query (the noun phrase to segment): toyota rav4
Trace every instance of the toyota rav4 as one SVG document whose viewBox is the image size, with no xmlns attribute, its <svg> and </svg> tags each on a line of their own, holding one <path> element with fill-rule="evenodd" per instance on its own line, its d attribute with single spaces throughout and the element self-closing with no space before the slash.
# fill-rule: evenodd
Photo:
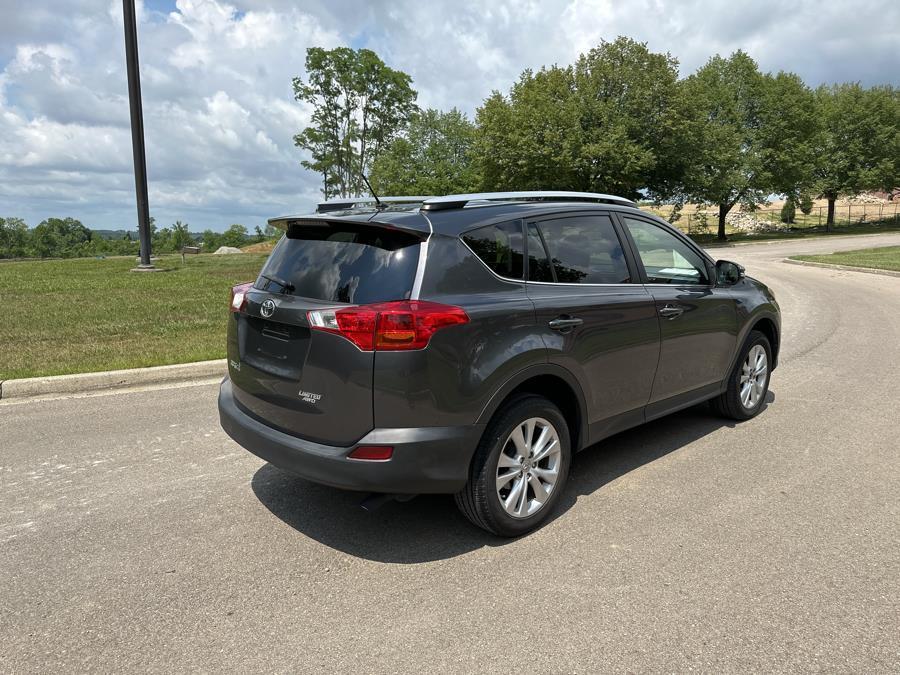
<svg viewBox="0 0 900 675">
<path fill-rule="evenodd" d="M 777 363 L 780 339 L 780 310 L 769 289 L 731 261 L 715 261 L 677 229 L 622 198 L 588 193 L 520 192 L 324 202 L 314 215 L 271 219 L 284 232 L 255 282 L 233 288 L 227 342 L 228 376 L 222 383 L 218 401 L 222 427 L 236 442 L 268 462 L 312 481 L 337 487 L 398 497 L 423 493 L 451 493 L 469 521 L 500 536 L 516 536 L 532 530 L 547 518 L 563 493 L 573 454 L 625 429 L 707 400 L 718 413 L 739 421 L 755 417 L 764 406 L 770 376 Z"/>
</svg>

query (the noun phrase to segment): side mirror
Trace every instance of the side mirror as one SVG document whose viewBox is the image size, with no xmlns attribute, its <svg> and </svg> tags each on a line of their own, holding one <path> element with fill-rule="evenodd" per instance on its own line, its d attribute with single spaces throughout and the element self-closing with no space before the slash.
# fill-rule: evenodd
<svg viewBox="0 0 900 675">
<path fill-rule="evenodd" d="M 745 277 L 745 268 L 737 263 L 725 260 L 720 260 L 716 262 L 716 269 L 717 285 L 724 286 L 728 286 L 736 284 Z"/>
</svg>

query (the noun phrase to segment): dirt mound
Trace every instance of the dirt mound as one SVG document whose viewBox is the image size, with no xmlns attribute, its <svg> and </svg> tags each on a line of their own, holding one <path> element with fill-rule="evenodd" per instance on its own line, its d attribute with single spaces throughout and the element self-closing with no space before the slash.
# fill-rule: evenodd
<svg viewBox="0 0 900 675">
<path fill-rule="evenodd" d="M 249 245 L 243 247 L 242 250 L 248 253 L 269 253 L 273 248 L 277 240 L 259 242 Z"/>
</svg>

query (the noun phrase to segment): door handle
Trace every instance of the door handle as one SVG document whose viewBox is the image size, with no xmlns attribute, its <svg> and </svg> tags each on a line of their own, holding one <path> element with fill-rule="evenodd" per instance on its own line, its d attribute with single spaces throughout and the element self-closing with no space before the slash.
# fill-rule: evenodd
<svg viewBox="0 0 900 675">
<path fill-rule="evenodd" d="M 668 304 L 659 309 L 659 315 L 665 318 L 670 319 L 674 319 L 683 314 L 684 310 L 683 308 L 678 306 Z"/>
<path fill-rule="evenodd" d="M 548 325 L 552 330 L 565 331 L 583 324 L 583 320 L 579 318 L 567 317 L 563 316 L 549 321 Z"/>
</svg>

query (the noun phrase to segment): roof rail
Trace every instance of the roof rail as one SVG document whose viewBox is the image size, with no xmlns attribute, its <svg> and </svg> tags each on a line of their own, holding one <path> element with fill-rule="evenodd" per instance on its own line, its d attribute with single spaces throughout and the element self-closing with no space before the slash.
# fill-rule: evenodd
<svg viewBox="0 0 900 675">
<path fill-rule="evenodd" d="M 603 203 L 634 207 L 637 207 L 636 203 L 628 199 L 612 195 L 596 193 L 565 191 L 512 191 L 510 192 L 499 192 L 477 193 L 450 195 L 428 198 L 423 202 L 422 209 L 427 211 L 463 208 L 471 203 L 484 202 L 507 201 L 554 201 Z"/>
<path fill-rule="evenodd" d="M 381 197 L 377 200 L 373 197 L 343 198 L 337 198 L 320 202 L 317 206 L 316 213 L 322 213 L 352 209 L 359 206 L 370 206 L 380 202 L 386 204 L 412 204 L 421 203 L 432 198 L 432 196 L 424 195 L 426 196 L 397 196 Z"/>
</svg>

